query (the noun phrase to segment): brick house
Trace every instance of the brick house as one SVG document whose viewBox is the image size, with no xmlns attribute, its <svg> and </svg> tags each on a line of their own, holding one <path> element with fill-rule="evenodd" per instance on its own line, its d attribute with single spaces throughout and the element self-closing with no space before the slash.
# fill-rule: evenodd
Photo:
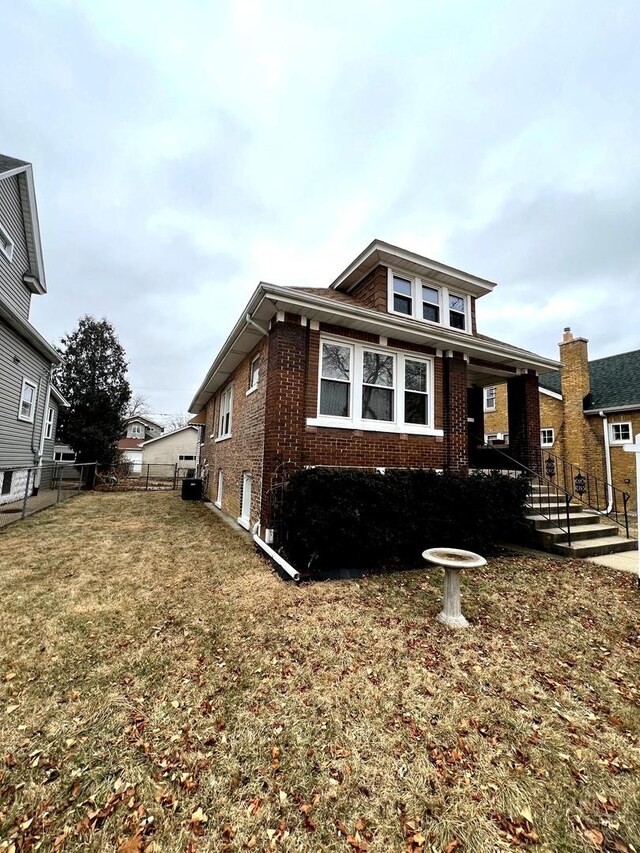
<svg viewBox="0 0 640 853">
<path fill-rule="evenodd" d="M 483 387 L 505 381 L 509 382 L 512 451 L 522 462 L 536 468 L 540 466 L 538 374 L 560 366 L 554 361 L 480 334 L 476 327 L 475 300 L 492 292 L 494 283 L 375 239 L 328 287 L 283 287 L 260 282 L 200 386 L 189 408 L 205 426 L 201 458 L 208 479 L 207 494 L 219 507 L 249 529 L 258 521 L 263 529 L 271 527 L 271 490 L 292 471 L 307 466 L 399 468 L 420 467 L 466 472 L 479 435 L 483 433 Z"/>
<path fill-rule="evenodd" d="M 640 429 L 640 350 L 588 361 L 588 339 L 574 336 L 567 327 L 559 345 L 561 369 L 539 375 L 540 395 L 540 445 L 543 450 L 561 459 L 631 495 L 629 509 L 637 511 L 637 497 L 635 493 L 635 455 L 624 451 L 623 445 L 633 442 Z M 507 425 L 508 391 L 505 383 L 484 391 L 484 425 L 486 439 L 499 445 L 511 443 Z"/>
</svg>

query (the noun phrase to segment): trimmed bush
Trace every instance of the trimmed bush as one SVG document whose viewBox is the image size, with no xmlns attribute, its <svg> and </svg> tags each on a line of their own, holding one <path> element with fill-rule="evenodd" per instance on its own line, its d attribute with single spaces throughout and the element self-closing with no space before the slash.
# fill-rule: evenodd
<svg viewBox="0 0 640 853">
<path fill-rule="evenodd" d="M 524 515 L 528 483 L 526 479 L 510 477 L 496 472 L 467 476 L 424 470 L 388 470 L 386 474 L 344 469 L 310 468 L 293 474 L 285 491 L 278 527 L 281 532 L 280 551 L 303 574 L 339 568 L 395 568 L 420 564 L 422 551 L 431 547 L 457 547 L 487 553 L 494 549 L 498 542 L 521 537 L 525 529 Z"/>
</svg>

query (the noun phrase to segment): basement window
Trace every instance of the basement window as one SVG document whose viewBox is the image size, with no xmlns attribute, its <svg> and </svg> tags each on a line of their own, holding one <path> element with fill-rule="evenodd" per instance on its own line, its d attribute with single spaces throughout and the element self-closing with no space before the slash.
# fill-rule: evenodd
<svg viewBox="0 0 640 853">
<path fill-rule="evenodd" d="M 554 442 L 554 432 L 553 428 L 542 428 L 540 432 L 541 438 L 541 447 L 549 447 L 553 446 Z"/>
<path fill-rule="evenodd" d="M 618 422 L 610 424 L 610 440 L 611 444 L 619 444 L 630 443 L 633 439 L 631 427 L 631 422 Z"/>
<path fill-rule="evenodd" d="M 12 487 L 13 471 L 5 471 L 2 477 L 2 482 L 0 494 L 5 495 L 10 494 Z"/>
<path fill-rule="evenodd" d="M 4 228 L 0 224 L 0 251 L 10 262 L 12 259 L 14 246 L 13 242 Z"/>
</svg>

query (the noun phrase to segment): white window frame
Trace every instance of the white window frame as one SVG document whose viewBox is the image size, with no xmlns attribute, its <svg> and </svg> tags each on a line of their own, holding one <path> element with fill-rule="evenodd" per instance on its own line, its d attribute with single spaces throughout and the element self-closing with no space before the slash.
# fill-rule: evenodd
<svg viewBox="0 0 640 853">
<path fill-rule="evenodd" d="M 463 334 L 471 334 L 471 296 L 456 290 L 450 290 L 448 286 L 437 283 L 430 279 L 413 275 L 396 268 L 388 268 L 388 284 L 387 303 L 388 313 L 407 319 L 413 319 L 436 326 L 451 328 Z M 408 314 L 394 310 L 394 276 L 411 282 L 411 301 L 412 313 Z M 439 296 L 439 321 L 424 319 L 422 305 L 422 286 L 430 288 L 438 292 Z M 464 302 L 465 328 L 461 330 L 450 325 L 450 306 L 449 295 L 462 298 Z"/>
<path fill-rule="evenodd" d="M 19 420 L 30 423 L 33 423 L 37 406 L 38 387 L 37 384 L 30 380 L 23 378 L 20 398 L 17 417 Z M 33 399 L 30 404 L 31 408 L 29 416 L 23 416 L 22 411 L 23 403 L 26 402 L 24 398 L 25 388 L 29 387 L 33 389 Z"/>
<path fill-rule="evenodd" d="M 0 224 L 0 251 L 6 258 L 11 263 L 14 249 L 14 244 L 6 229 Z"/>
<path fill-rule="evenodd" d="M 541 428 L 540 432 L 541 440 L 541 447 L 552 447 L 554 443 L 555 437 L 555 432 L 553 428 Z M 550 440 L 545 441 L 544 433 L 550 433 Z"/>
<path fill-rule="evenodd" d="M 258 387 L 260 371 L 260 355 L 256 355 L 250 362 L 249 375 L 249 387 L 246 393 L 247 396 L 255 391 Z"/>
<path fill-rule="evenodd" d="M 135 423 L 131 425 L 131 431 L 132 437 L 144 436 L 145 432 L 143 425 Z"/>
<path fill-rule="evenodd" d="M 610 436 L 610 445 L 622 445 L 628 443 L 632 443 L 634 439 L 632 426 L 631 422 L 628 421 L 624 422 L 612 422 L 609 424 Z M 629 436 L 624 438 L 615 438 L 615 427 L 621 428 L 625 426 L 628 430 Z"/>
<path fill-rule="evenodd" d="M 496 386 L 488 386 L 483 389 L 483 412 L 492 412 L 496 411 L 497 391 Z M 490 405 L 488 391 L 492 390 L 493 388 L 493 405 Z"/>
<path fill-rule="evenodd" d="M 45 426 L 45 440 L 50 440 L 53 436 L 53 426 L 55 418 L 55 410 L 53 406 L 48 406 L 46 419 Z"/>
<path fill-rule="evenodd" d="M 222 509 L 222 501 L 224 485 L 224 473 L 222 467 L 218 471 L 217 486 L 216 499 L 214 502 L 216 507 Z"/>
<path fill-rule="evenodd" d="M 307 425 L 378 432 L 443 436 L 445 431 L 434 427 L 435 408 L 434 403 L 435 390 L 434 383 L 434 358 L 422 354 L 323 334 L 319 341 L 318 386 L 316 405 L 317 416 L 306 420 Z M 390 421 L 369 420 L 362 417 L 363 355 L 364 350 L 392 356 L 394 361 L 394 419 Z M 344 346 L 351 350 L 351 365 L 349 403 L 350 416 L 319 415 L 322 372 L 322 347 L 324 343 Z M 404 423 L 405 395 L 405 360 L 426 363 L 427 369 L 428 425 Z"/>
<path fill-rule="evenodd" d="M 242 488 L 240 505 L 241 507 L 241 514 L 237 519 L 238 524 L 248 530 L 250 529 L 250 521 L 252 490 L 252 474 L 248 471 L 244 471 L 242 478 Z"/>
<path fill-rule="evenodd" d="M 218 421 L 218 432 L 215 441 L 221 441 L 230 438 L 232 434 L 233 389 L 233 385 L 231 384 L 225 388 L 220 397 L 220 407 Z M 225 422 L 228 414 L 228 420 L 225 427 Z"/>
</svg>

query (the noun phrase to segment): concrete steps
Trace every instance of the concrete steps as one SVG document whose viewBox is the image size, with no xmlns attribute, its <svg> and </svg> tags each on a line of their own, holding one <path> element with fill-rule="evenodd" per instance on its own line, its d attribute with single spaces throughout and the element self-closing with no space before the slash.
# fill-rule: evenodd
<svg viewBox="0 0 640 853">
<path fill-rule="evenodd" d="M 526 517 L 533 528 L 535 541 L 541 549 L 554 553 L 581 558 L 637 550 L 638 546 L 637 540 L 626 538 L 624 529 L 606 517 L 586 508 L 582 503 L 571 502 L 568 509 L 571 544 L 568 544 L 569 535 L 567 531 L 567 510 L 565 497 L 561 494 L 556 495 L 544 487 L 533 486 L 529 502 L 530 512 Z"/>
</svg>

